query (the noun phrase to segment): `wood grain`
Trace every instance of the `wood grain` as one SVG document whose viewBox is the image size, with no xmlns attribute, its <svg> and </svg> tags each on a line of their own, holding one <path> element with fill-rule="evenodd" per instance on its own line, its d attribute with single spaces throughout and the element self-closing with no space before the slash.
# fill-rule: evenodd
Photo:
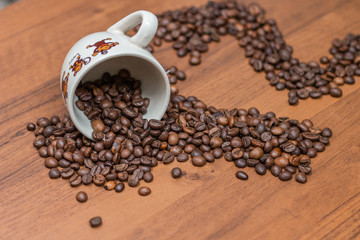
<svg viewBox="0 0 360 240">
<path fill-rule="evenodd" d="M 255 106 L 262 112 L 273 111 L 278 115 L 299 119 L 310 118 L 319 127 L 330 127 L 334 130 L 330 146 L 313 161 L 313 173 L 307 184 L 301 185 L 293 181 L 284 183 L 268 174 L 261 176 L 256 175 L 253 169 L 246 169 L 250 179 L 246 182 L 241 182 L 235 178 L 236 167 L 222 159 L 200 169 L 192 167 L 190 163 L 174 163 L 169 166 L 160 165 L 154 169 L 155 180 L 149 185 L 153 193 L 146 198 L 138 196 L 137 189 L 126 188 L 120 195 L 94 186 L 82 186 L 77 189 L 71 188 L 65 180 L 49 180 L 42 160 L 32 146 L 33 135 L 25 130 L 26 123 L 36 121 L 38 117 L 64 113 L 65 109 L 61 100 L 58 82 L 59 73 L 63 59 L 70 48 L 78 39 L 90 33 L 103 30 L 131 12 L 142 9 L 157 13 L 195 4 L 192 0 L 106 1 L 57 1 L 23 0 L 0 11 L 0 38 L 2 42 L 0 59 L 0 239 L 204 239 L 360 239 L 360 177 L 359 173 L 360 141 L 359 127 L 360 85 L 343 86 L 343 98 L 336 99 L 326 96 L 318 100 L 301 101 L 297 107 L 287 105 L 287 92 L 278 92 L 269 86 L 263 74 L 255 73 L 249 66 L 243 52 L 232 37 L 223 37 L 220 43 L 211 43 L 209 52 L 204 55 L 202 64 L 198 67 L 190 67 L 185 59 L 178 59 L 169 45 L 165 45 L 154 54 L 160 62 L 180 66 L 188 75 L 188 80 L 179 84 L 180 92 L 185 95 L 195 95 L 210 105 L 229 108 Z M 304 61 L 316 60 L 323 55 L 327 55 L 333 37 L 342 37 L 349 32 L 359 33 L 360 25 L 360 1 L 354 0 L 284 1 L 258 0 L 259 4 L 267 10 L 267 16 L 276 19 L 286 41 L 294 47 L 295 56 Z M 100 229 L 91 229 L 88 225 L 88 219 L 101 214 L 104 224 Z M 173 179 L 170 174 L 171 169 L 178 165 L 188 173 L 182 179 Z M 76 202 L 75 195 L 81 189 L 89 194 L 89 201 L 83 204 Z M 204 4 L 205 0 L 196 1 L 197 6 Z"/>
</svg>

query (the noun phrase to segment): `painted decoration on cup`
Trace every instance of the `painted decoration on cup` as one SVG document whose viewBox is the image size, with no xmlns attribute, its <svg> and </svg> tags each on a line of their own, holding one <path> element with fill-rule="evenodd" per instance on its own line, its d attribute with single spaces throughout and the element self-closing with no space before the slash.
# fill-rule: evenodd
<svg viewBox="0 0 360 240">
<path fill-rule="evenodd" d="M 104 55 L 105 54 L 109 51 L 108 50 L 115 46 L 119 44 L 118 42 L 104 42 L 107 40 L 111 40 L 111 38 L 107 38 L 92 44 L 94 45 L 89 45 L 85 48 L 95 47 L 94 51 L 92 55 L 92 56 L 96 57 L 95 56 L 100 53 Z"/>
<path fill-rule="evenodd" d="M 91 59 L 90 57 L 81 58 L 81 57 L 78 53 L 77 56 L 76 60 L 69 68 L 70 71 L 71 69 L 74 73 L 74 76 L 76 76 L 76 75 L 81 69 L 83 65 L 88 65 L 86 64 L 90 63 Z"/>
<path fill-rule="evenodd" d="M 68 72 L 66 76 L 65 77 L 66 72 L 64 70 L 62 77 L 62 90 L 65 101 L 65 103 L 68 96 L 67 91 L 67 86 L 69 77 L 69 73 Z"/>
</svg>

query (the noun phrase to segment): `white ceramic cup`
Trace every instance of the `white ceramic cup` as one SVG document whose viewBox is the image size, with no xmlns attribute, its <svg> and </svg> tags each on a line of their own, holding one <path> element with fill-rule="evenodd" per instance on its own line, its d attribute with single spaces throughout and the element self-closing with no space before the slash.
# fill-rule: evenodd
<svg viewBox="0 0 360 240">
<path fill-rule="evenodd" d="M 106 72 L 113 74 L 124 68 L 130 71 L 132 77 L 139 79 L 142 83 L 142 96 L 150 98 L 150 103 L 144 118 L 160 120 L 165 112 L 169 102 L 170 94 L 170 87 L 167 75 L 163 68 L 145 47 L 149 44 L 156 32 L 158 24 L 156 16 L 149 12 L 145 11 L 137 11 L 127 16 L 112 26 L 106 31 L 91 34 L 81 39 L 71 48 L 66 57 L 63 64 L 60 77 L 60 86 L 65 104 L 72 120 L 77 129 L 88 138 L 93 140 L 91 123 L 85 114 L 76 107 L 75 103 L 78 99 L 75 93 L 75 91 L 80 82 L 94 81 L 99 78 Z M 137 33 L 132 38 L 124 34 L 139 24 L 142 24 Z"/>
</svg>

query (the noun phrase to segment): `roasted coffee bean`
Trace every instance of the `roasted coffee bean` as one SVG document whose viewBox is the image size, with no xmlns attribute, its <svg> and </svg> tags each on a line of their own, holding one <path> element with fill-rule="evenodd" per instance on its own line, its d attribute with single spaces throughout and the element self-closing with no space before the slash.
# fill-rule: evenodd
<svg viewBox="0 0 360 240">
<path fill-rule="evenodd" d="M 178 178 L 182 176 L 182 170 L 180 168 L 176 167 L 172 169 L 171 174 L 173 178 Z"/>
<path fill-rule="evenodd" d="M 86 174 L 82 176 L 82 183 L 85 185 L 87 185 L 91 183 L 92 181 L 92 176 L 90 174 Z"/>
<path fill-rule="evenodd" d="M 210 152 L 205 152 L 204 151 L 203 156 L 207 162 L 213 162 L 215 159 L 214 155 Z"/>
<path fill-rule="evenodd" d="M 247 163 L 245 159 L 238 159 L 234 161 L 235 166 L 239 168 L 245 168 L 247 165 Z"/>
<path fill-rule="evenodd" d="M 213 154 L 216 159 L 218 159 L 222 157 L 223 156 L 223 152 L 221 148 L 216 148 L 214 149 L 213 150 Z"/>
<path fill-rule="evenodd" d="M 138 175 L 137 174 L 133 174 L 129 179 L 128 184 L 130 187 L 136 187 L 139 183 L 140 180 Z"/>
<path fill-rule="evenodd" d="M 256 173 L 258 173 L 260 175 L 264 175 L 266 172 L 266 168 L 264 164 L 259 163 L 259 165 L 258 163 L 255 167 Z"/>
<path fill-rule="evenodd" d="M 93 217 L 95 218 L 91 218 L 89 222 L 91 227 L 94 228 L 98 227 L 102 224 L 102 220 L 101 217 Z"/>
<path fill-rule="evenodd" d="M 93 181 L 95 185 L 99 186 L 103 186 L 105 184 L 106 180 L 106 178 L 101 174 L 95 174 L 93 178 Z"/>
<path fill-rule="evenodd" d="M 124 172 L 119 172 L 118 174 L 118 178 L 120 181 L 124 181 L 128 180 L 128 174 L 125 170 Z"/>
<path fill-rule="evenodd" d="M 241 171 L 237 171 L 236 173 L 236 177 L 241 180 L 247 180 L 248 178 L 248 176 L 245 172 Z"/>
<path fill-rule="evenodd" d="M 97 131 L 93 131 L 92 136 L 96 141 L 100 141 L 101 140 L 104 138 L 104 133 L 102 132 Z"/>
<path fill-rule="evenodd" d="M 264 153 L 262 149 L 259 147 L 257 147 L 252 150 L 251 151 L 249 155 L 249 157 L 254 159 L 258 159 L 262 157 Z"/>
<path fill-rule="evenodd" d="M 148 183 L 153 181 L 153 174 L 150 172 L 145 172 L 143 176 L 143 180 Z"/>
<path fill-rule="evenodd" d="M 149 127 L 152 129 L 159 130 L 163 127 L 163 123 L 160 121 L 159 120 L 151 119 L 149 122 Z"/>
<path fill-rule="evenodd" d="M 117 183 L 114 189 L 117 193 L 118 191 L 118 193 L 123 191 L 125 187 L 126 186 L 122 183 L 118 183 L 118 185 Z"/>
<path fill-rule="evenodd" d="M 48 168 L 56 168 L 58 166 L 58 162 L 55 158 L 51 157 L 47 158 L 46 158 L 44 162 L 44 165 Z"/>
<path fill-rule="evenodd" d="M 81 185 L 82 181 L 82 180 L 81 176 L 74 174 L 76 175 L 73 175 L 70 179 L 70 186 L 72 187 L 76 187 L 80 185 Z"/>
<path fill-rule="evenodd" d="M 289 162 L 289 161 L 286 157 L 282 156 L 281 156 L 279 157 L 278 157 L 274 159 L 274 163 L 278 166 L 283 168 L 287 166 Z"/>
<path fill-rule="evenodd" d="M 342 96 L 342 91 L 341 89 L 336 87 L 332 87 L 329 92 L 332 97 L 336 97 L 337 98 Z"/>
<path fill-rule="evenodd" d="M 178 162 L 183 162 L 187 161 L 189 157 L 188 154 L 184 153 L 180 153 L 176 158 Z"/>
<path fill-rule="evenodd" d="M 317 155 L 317 150 L 314 148 L 309 148 L 307 152 L 307 155 L 311 158 L 315 158 Z"/>
<path fill-rule="evenodd" d="M 56 179 L 60 177 L 61 175 L 61 173 L 58 168 L 52 168 L 50 169 L 48 174 L 51 179 Z"/>
<path fill-rule="evenodd" d="M 34 123 L 29 123 L 27 126 L 27 130 L 30 131 L 34 131 L 36 127 Z"/>
<path fill-rule="evenodd" d="M 296 181 L 300 183 L 306 183 L 307 181 L 307 177 L 305 173 L 301 172 L 300 172 L 296 174 Z"/>
<path fill-rule="evenodd" d="M 168 138 L 168 142 L 170 145 L 174 145 L 178 144 L 179 140 L 178 134 L 174 133 L 172 134 L 170 134 Z"/>
<path fill-rule="evenodd" d="M 175 158 L 173 153 L 169 152 L 166 152 L 163 157 L 162 160 L 164 164 L 168 164 L 174 161 L 174 157 Z"/>
<path fill-rule="evenodd" d="M 86 202 L 88 199 L 88 194 L 87 196 L 86 192 L 81 191 L 77 193 L 76 196 L 76 200 L 79 202 Z"/>
<path fill-rule="evenodd" d="M 296 172 L 296 168 L 292 166 L 286 166 L 285 169 L 287 171 L 291 173 L 291 174 L 295 174 Z"/>
<path fill-rule="evenodd" d="M 41 147 L 45 145 L 45 138 L 42 136 L 37 136 L 33 142 L 34 147 L 38 148 L 39 149 Z"/>
<path fill-rule="evenodd" d="M 247 159 L 246 161 L 248 166 L 251 167 L 255 167 L 260 161 L 256 159 Z"/>
<path fill-rule="evenodd" d="M 281 167 L 278 166 L 278 165 L 274 165 L 271 167 L 271 171 L 272 175 L 276 177 L 280 175 L 279 174 L 281 173 Z"/>
<path fill-rule="evenodd" d="M 206 159 L 204 157 L 200 156 L 196 156 L 192 157 L 192 164 L 197 167 L 201 167 L 205 165 L 206 163 Z"/>
<path fill-rule="evenodd" d="M 70 168 L 63 168 L 61 171 L 61 176 L 63 179 L 67 179 L 71 178 L 74 174 L 75 173 L 74 169 L 73 169 L 69 167 Z"/>
<path fill-rule="evenodd" d="M 151 189 L 147 187 L 140 187 L 138 191 L 138 194 L 141 196 L 146 196 L 150 194 L 151 194 Z"/>
<path fill-rule="evenodd" d="M 292 174 L 290 172 L 286 171 L 282 172 L 279 174 L 279 179 L 282 181 L 288 181 L 292 179 Z"/>
<path fill-rule="evenodd" d="M 327 137 L 331 137 L 332 136 L 332 132 L 331 129 L 327 128 L 324 128 L 322 131 L 322 136 Z"/>
</svg>

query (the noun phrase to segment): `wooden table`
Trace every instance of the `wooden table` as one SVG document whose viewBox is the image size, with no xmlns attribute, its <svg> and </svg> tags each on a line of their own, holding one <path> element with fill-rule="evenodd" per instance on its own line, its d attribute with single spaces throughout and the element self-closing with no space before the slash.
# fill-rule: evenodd
<svg viewBox="0 0 360 240">
<path fill-rule="evenodd" d="M 108 192 L 92 185 L 73 189 L 63 180 L 50 180 L 41 159 L 32 145 L 33 134 L 25 130 L 26 123 L 36 121 L 40 116 L 62 115 L 65 111 L 59 89 L 59 72 L 66 53 L 77 40 L 90 33 L 104 30 L 112 24 L 133 11 L 144 9 L 156 13 L 191 5 L 191 0 L 114 1 L 54 0 L 23 0 L 0 11 L 0 38 L 2 42 L 0 56 L 0 239 L 360 239 L 360 233 L 360 143 L 359 125 L 360 117 L 360 83 L 343 87 L 343 97 L 339 99 L 326 96 L 319 100 L 305 100 L 295 107 L 287 105 L 287 91 L 279 92 L 269 86 L 263 75 L 255 73 L 249 66 L 243 52 L 232 37 L 223 37 L 220 43 L 211 44 L 209 52 L 204 55 L 202 66 L 190 67 L 185 59 L 179 60 L 168 44 L 155 53 L 160 62 L 179 65 L 188 73 L 188 80 L 178 85 L 183 95 L 195 95 L 211 105 L 228 108 L 256 106 L 262 112 L 273 111 L 280 116 L 289 116 L 296 119 L 311 118 L 317 127 L 330 127 L 334 130 L 330 146 L 313 161 L 313 173 L 307 184 L 301 185 L 294 181 L 283 183 L 268 173 L 264 176 L 255 175 L 254 169 L 246 169 L 250 179 L 244 183 L 235 178 L 236 167 L 222 159 L 199 169 L 191 166 L 190 162 L 159 166 L 154 169 L 155 180 L 149 185 L 153 193 L 147 197 L 140 197 L 135 189 L 126 188 L 123 193 Z M 267 16 L 276 19 L 287 42 L 294 47 L 295 56 L 304 61 L 316 60 L 327 54 L 333 37 L 343 37 L 349 32 L 360 33 L 360 0 L 318 0 L 286 1 L 258 0 L 267 11 Z M 169 173 L 174 166 L 181 166 L 188 174 L 181 179 L 173 179 Z M 90 228 L 88 222 L 90 218 L 99 215 L 103 217 L 103 226 L 97 229 Z M 80 205 L 75 199 L 75 193 L 84 189 L 89 195 L 89 201 Z M 198 0 L 196 5 L 204 4 L 207 0 Z"/>
</svg>

